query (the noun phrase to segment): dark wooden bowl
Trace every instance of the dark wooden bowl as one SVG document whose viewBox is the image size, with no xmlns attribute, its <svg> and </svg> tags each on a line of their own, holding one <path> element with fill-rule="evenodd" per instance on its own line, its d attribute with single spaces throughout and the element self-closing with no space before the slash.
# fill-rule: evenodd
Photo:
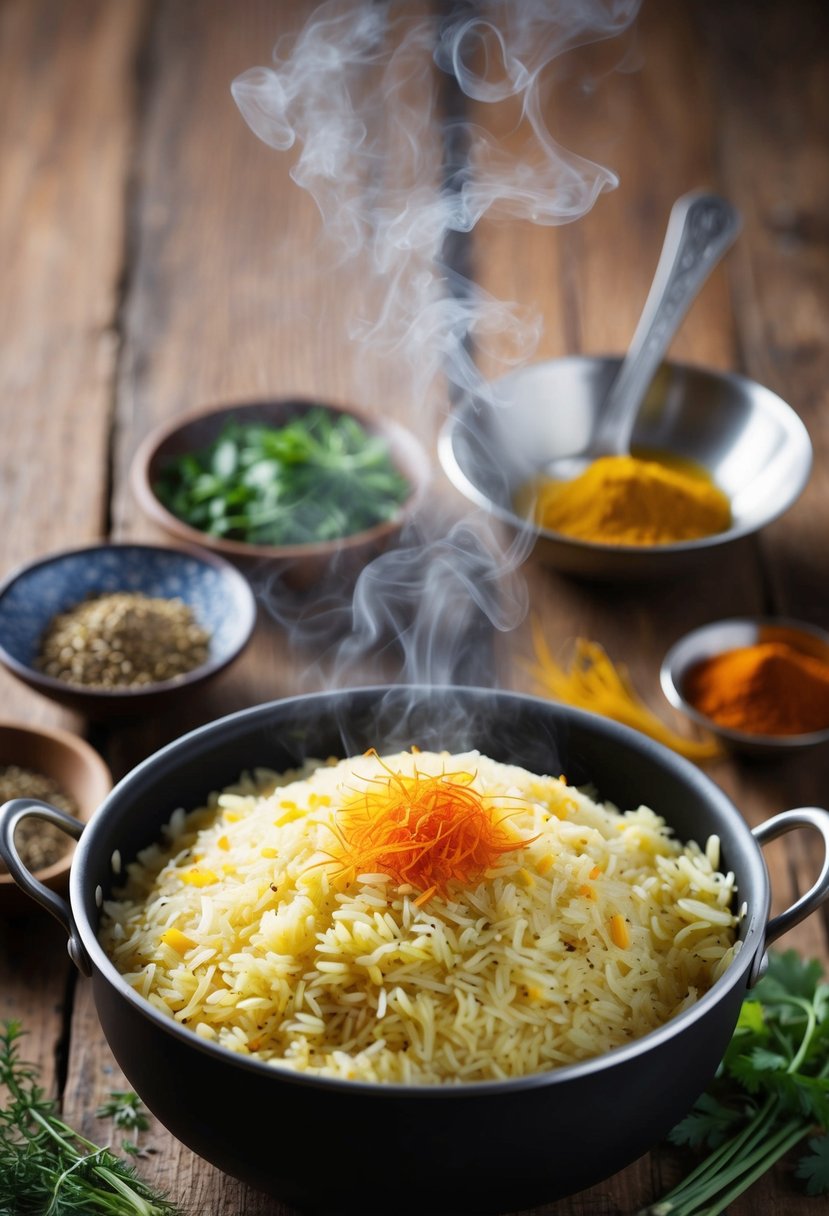
<svg viewBox="0 0 829 1216">
<path fill-rule="evenodd" d="M 420 500 L 431 473 L 430 461 L 423 447 L 411 432 L 391 421 L 374 419 L 351 407 L 297 398 L 287 398 L 234 403 L 200 410 L 168 422 L 151 432 L 137 450 L 131 470 L 131 483 L 138 502 L 147 515 L 168 534 L 181 541 L 206 548 L 247 569 L 266 568 L 268 573 L 279 573 L 287 585 L 305 591 L 331 570 L 355 578 L 366 563 L 397 540 L 402 528 Z M 412 488 L 393 519 L 334 541 L 280 546 L 248 543 L 240 540 L 215 537 L 193 527 L 170 512 L 158 498 L 154 489 L 165 466 L 176 457 L 204 449 L 218 436 L 231 417 L 241 422 L 279 426 L 319 405 L 335 414 L 350 415 L 370 433 L 385 438 L 393 463 Z"/>
<path fill-rule="evenodd" d="M 55 728 L 28 726 L 12 722 L 0 722 L 0 767 L 15 765 L 41 774 L 54 780 L 63 792 L 74 800 L 78 808 L 77 816 L 80 822 L 87 823 L 112 788 L 111 772 L 96 751 L 82 739 L 66 731 Z M 34 906 L 4 867 L 0 872 L 0 910 L 4 915 L 33 911 Z M 51 890 L 63 892 L 67 889 L 74 844 L 67 837 L 67 847 L 57 861 L 37 872 L 37 878 Z"/>
</svg>

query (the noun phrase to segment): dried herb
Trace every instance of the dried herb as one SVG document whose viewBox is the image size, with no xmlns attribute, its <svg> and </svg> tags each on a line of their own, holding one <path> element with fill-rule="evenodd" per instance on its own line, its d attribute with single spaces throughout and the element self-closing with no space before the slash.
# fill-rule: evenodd
<svg viewBox="0 0 829 1216">
<path fill-rule="evenodd" d="M 141 687 L 153 683 L 179 678 L 205 663 L 209 655 L 210 634 L 199 625 L 190 606 L 178 597 L 169 598 L 149 596 L 139 592 L 116 592 L 92 597 L 53 617 L 44 632 L 35 665 L 47 675 L 71 684 L 104 689 Z"/>
<path fill-rule="evenodd" d="M 18 798 L 31 798 L 47 802 L 73 815 L 78 815 L 78 807 L 74 799 L 66 794 L 54 779 L 36 771 L 16 765 L 0 766 L 0 804 Z M 35 872 L 50 866 L 65 854 L 71 842 L 64 832 L 55 825 L 32 818 L 19 823 L 15 833 L 15 845 L 26 868 Z M 9 873 L 5 862 L 0 858 L 0 874 Z"/>
</svg>

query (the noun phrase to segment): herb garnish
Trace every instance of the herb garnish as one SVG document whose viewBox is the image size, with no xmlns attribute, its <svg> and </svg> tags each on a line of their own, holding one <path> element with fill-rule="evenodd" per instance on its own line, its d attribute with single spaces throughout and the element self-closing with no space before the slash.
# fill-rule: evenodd
<svg viewBox="0 0 829 1216">
<path fill-rule="evenodd" d="M 96 1112 L 96 1116 L 102 1118 L 111 1118 L 117 1128 L 144 1131 L 149 1128 L 149 1122 L 139 1096 L 131 1091 L 111 1091 L 107 1102 L 99 1106 Z"/>
<path fill-rule="evenodd" d="M 161 502 L 176 516 L 197 529 L 218 537 L 255 544 L 288 545 L 338 540 L 393 518 L 412 489 L 391 459 L 386 441 L 379 435 L 369 433 L 355 418 L 316 406 L 282 426 L 242 423 L 234 419 L 227 423 L 218 437 L 204 450 L 176 457 L 163 471 L 154 489 Z"/>
<path fill-rule="evenodd" d="M 146 1110 L 139 1096 L 131 1091 L 110 1091 L 108 1100 L 97 1108 L 95 1113 L 98 1118 L 110 1118 L 117 1129 L 134 1131 L 136 1136 L 135 1140 L 123 1139 L 120 1146 L 122 1152 L 134 1158 L 145 1158 L 155 1152 L 155 1148 L 142 1146 L 138 1141 L 140 1133 L 149 1129 L 150 1125 Z"/>
<path fill-rule="evenodd" d="M 717 1216 L 792 1147 L 809 1138 L 795 1171 L 811 1196 L 829 1191 L 829 984 L 823 982 L 820 962 L 805 962 L 795 951 L 771 955 L 767 972 L 743 1003 L 737 1025 L 714 1082 L 696 1103 L 690 1114 L 669 1133 L 672 1143 L 714 1150 L 685 1180 L 656 1203 L 643 1210 L 640 1216 Z"/>
<path fill-rule="evenodd" d="M 0 1114 L 0 1216 L 68 1216 L 69 1212 L 94 1216 L 179 1216 L 179 1209 L 141 1182 L 132 1166 L 108 1149 L 95 1145 L 59 1119 L 55 1102 L 47 1098 L 38 1083 L 38 1070 L 20 1058 L 18 1041 L 23 1032 L 18 1022 L 0 1023 L 0 1086 L 5 1087 Z M 140 1127 L 143 1117 L 136 1102 L 118 1102 L 119 1110 L 131 1107 L 133 1112 L 121 1126 Z"/>
</svg>

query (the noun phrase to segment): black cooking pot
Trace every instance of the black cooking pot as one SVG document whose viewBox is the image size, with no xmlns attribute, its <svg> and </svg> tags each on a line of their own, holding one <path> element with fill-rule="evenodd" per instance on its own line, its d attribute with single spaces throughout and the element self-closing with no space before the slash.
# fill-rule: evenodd
<svg viewBox="0 0 829 1216">
<path fill-rule="evenodd" d="M 224 1170 L 300 1209 L 325 1212 L 496 1212 L 538 1205 L 595 1183 L 618 1170 L 648 1149 L 684 1114 L 713 1074 L 734 1028 L 742 999 L 760 972 L 768 943 L 811 911 L 829 894 L 829 862 L 811 892 L 769 923 L 770 892 L 760 844 L 797 826 L 818 828 L 829 850 L 829 813 L 811 808 L 783 813 L 752 832 L 721 790 L 691 765 L 642 735 L 598 717 L 524 696 L 474 689 L 394 688 L 346 690 L 261 705 L 202 727 L 152 756 L 120 782 L 85 829 L 45 805 L 17 799 L 0 810 L 0 850 L 17 881 L 66 925 L 72 959 L 92 980 L 97 1009 L 107 1040 L 130 1082 L 156 1116 L 185 1144 Z M 97 943 L 99 904 L 120 881 L 113 871 L 113 853 L 125 864 L 153 840 L 176 808 L 201 805 L 209 791 L 233 783 L 243 769 L 261 766 L 284 770 L 309 756 L 356 755 L 370 746 L 390 752 L 411 746 L 455 751 L 477 748 L 494 759 L 595 786 L 598 794 L 625 809 L 647 804 L 664 817 L 683 841 L 721 837 L 723 869 L 735 871 L 739 903 L 748 906 L 740 928 L 742 948 L 724 975 L 696 1005 L 638 1041 L 577 1065 L 505 1082 L 419 1087 L 330 1080 L 283 1071 L 209 1043 L 154 1010 L 127 985 Z M 70 905 L 40 885 L 21 865 L 11 842 L 15 824 L 29 814 L 53 821 L 81 838 L 70 875 Z"/>
</svg>

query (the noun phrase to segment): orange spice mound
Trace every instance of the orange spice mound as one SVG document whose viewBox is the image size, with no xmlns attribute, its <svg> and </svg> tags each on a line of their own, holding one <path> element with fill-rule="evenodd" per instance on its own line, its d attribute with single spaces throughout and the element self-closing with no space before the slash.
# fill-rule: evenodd
<svg viewBox="0 0 829 1216">
<path fill-rule="evenodd" d="M 360 873 L 382 873 L 421 892 L 415 903 L 421 905 L 437 892 L 443 893 L 451 880 L 468 886 L 476 884 L 503 854 L 520 849 L 530 841 L 516 839 L 504 822 L 516 808 L 498 815 L 497 801 L 470 788 L 476 774 L 467 772 L 446 773 L 435 776 L 415 771 L 412 776 L 388 770 L 386 774 L 369 779 L 366 789 L 356 794 L 339 809 L 334 829 L 342 852 L 331 857 L 342 864 L 337 874 L 346 874 L 350 881 Z"/>
<path fill-rule="evenodd" d="M 734 649 L 701 661 L 687 673 L 684 691 L 687 699 L 700 711 L 722 726 L 746 733 L 776 736 L 811 733 L 829 728 L 829 666 L 825 661 L 800 651 L 786 642 L 769 641 Z"/>
<path fill-rule="evenodd" d="M 688 541 L 722 532 L 728 528 L 732 516 L 729 500 L 704 471 L 687 462 L 621 455 L 602 457 L 593 462 L 580 476 L 569 482 L 544 480 L 536 487 L 535 518 L 541 526 L 587 542 L 626 545 L 659 545 Z"/>
</svg>

